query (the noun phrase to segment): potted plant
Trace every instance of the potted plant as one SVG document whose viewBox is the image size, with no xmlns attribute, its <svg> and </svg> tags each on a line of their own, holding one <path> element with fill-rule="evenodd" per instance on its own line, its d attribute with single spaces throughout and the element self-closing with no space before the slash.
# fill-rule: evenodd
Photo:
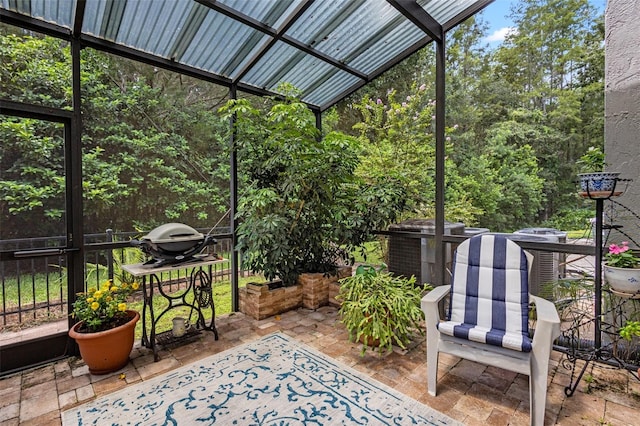
<svg viewBox="0 0 640 426">
<path fill-rule="evenodd" d="M 236 247 L 241 253 L 244 266 L 256 272 L 261 272 L 268 281 L 280 279 L 285 287 L 296 285 L 299 276 L 304 273 L 336 275 L 338 265 L 352 265 L 351 251 L 373 237 L 373 231 L 384 227 L 393 221 L 404 205 L 404 188 L 392 179 L 376 181 L 363 181 L 354 174 L 359 161 L 360 150 L 356 138 L 337 132 L 330 132 L 323 136 L 316 126 L 316 118 L 310 109 L 295 97 L 295 90 L 289 86 L 281 86 L 280 91 L 288 95 L 285 100 L 274 101 L 266 112 L 255 107 L 246 99 L 231 100 L 220 110 L 224 117 L 234 117 L 236 148 L 238 152 L 240 177 L 242 181 L 238 207 L 238 243 Z"/>
<path fill-rule="evenodd" d="M 629 247 L 628 242 L 623 242 L 619 245 L 615 244 L 609 244 L 608 251 L 605 255 L 604 274 L 605 279 L 613 291 L 626 294 L 635 294 L 640 293 L 640 260 Z"/>
<path fill-rule="evenodd" d="M 410 341 L 414 331 L 424 332 L 421 322 L 425 318 L 420 306 L 421 298 L 427 290 L 431 289 L 430 285 L 417 286 L 415 277 L 407 278 L 400 276 L 395 276 L 381 267 L 377 269 L 372 266 L 359 266 L 354 275 L 340 280 L 340 289 L 336 298 L 341 304 L 339 311 L 341 322 L 347 327 L 351 341 L 362 343 L 362 355 L 366 352 L 367 348 L 377 347 L 379 353 L 391 350 L 394 343 L 404 349 Z"/>
<path fill-rule="evenodd" d="M 128 363 L 134 340 L 135 326 L 140 317 L 138 312 L 127 309 L 127 297 L 140 286 L 136 282 L 131 283 L 123 282 L 118 286 L 110 280 L 106 280 L 99 289 L 92 288 L 85 292 L 77 294 L 76 300 L 73 304 L 72 318 L 79 320 L 69 331 L 69 336 L 77 342 L 81 356 L 92 374 L 105 374 L 122 368 Z"/>
<path fill-rule="evenodd" d="M 578 175 L 580 180 L 580 195 L 584 197 L 595 198 L 607 198 L 613 195 L 620 195 L 615 190 L 617 179 L 620 173 L 614 172 L 603 172 L 606 165 L 605 160 L 605 155 L 601 148 L 591 146 L 587 151 L 577 162 L 580 166 L 581 173 Z"/>
</svg>

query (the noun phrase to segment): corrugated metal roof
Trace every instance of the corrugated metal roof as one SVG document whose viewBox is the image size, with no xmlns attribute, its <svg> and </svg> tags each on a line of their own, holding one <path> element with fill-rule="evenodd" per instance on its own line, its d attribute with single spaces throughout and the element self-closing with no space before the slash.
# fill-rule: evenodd
<svg viewBox="0 0 640 426">
<path fill-rule="evenodd" d="M 280 82 L 289 82 L 301 90 L 303 101 L 320 110 L 325 109 L 388 69 L 447 30 L 489 4 L 490 0 L 297 0 L 7 0 L 0 0 L 0 12 L 3 21 L 37 30 L 41 24 L 43 32 L 70 39 L 74 28 L 82 28 L 80 38 L 84 44 L 117 53 L 125 50 L 130 58 L 137 51 L 144 53 L 140 60 L 151 62 L 181 72 L 196 72 L 223 84 L 237 84 L 240 89 L 263 94 L 275 93 Z M 415 7 L 420 7 L 427 13 L 416 13 Z"/>
</svg>

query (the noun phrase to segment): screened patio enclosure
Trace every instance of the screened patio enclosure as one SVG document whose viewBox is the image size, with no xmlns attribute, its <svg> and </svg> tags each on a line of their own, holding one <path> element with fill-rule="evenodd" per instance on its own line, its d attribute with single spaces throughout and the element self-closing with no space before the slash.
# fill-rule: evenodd
<svg viewBox="0 0 640 426">
<path fill-rule="evenodd" d="M 83 233 L 82 140 L 80 53 L 83 48 L 92 48 L 227 87 L 231 99 L 240 91 L 254 95 L 278 95 L 277 86 L 286 81 L 301 90 L 301 98 L 315 114 L 319 125 L 323 112 L 433 41 L 436 45 L 436 216 L 435 245 L 444 249 L 444 132 L 445 126 L 444 71 L 445 33 L 489 4 L 490 0 L 338 0 L 334 1 L 292 0 L 0 0 L 0 18 L 3 23 L 65 40 L 71 45 L 72 90 L 72 109 L 59 109 L 44 105 L 25 104 L 19 97 L 0 99 L 0 113 L 6 116 L 34 118 L 62 124 L 65 142 L 64 159 L 66 187 L 64 206 L 64 240 L 56 247 L 0 251 L 0 262 L 7 263 L 58 255 L 67 267 L 67 311 L 76 292 L 84 290 L 84 261 L 87 248 Z M 66 330 L 0 347 L 0 374 L 70 354 Z M 230 217 L 235 217 L 237 202 L 236 155 L 231 151 Z M 231 255 L 233 309 L 237 310 L 238 255 Z M 436 252 L 436 282 L 443 283 L 444 267 L 443 250 Z M 230 237 L 235 244 L 235 223 L 232 219 Z"/>
</svg>

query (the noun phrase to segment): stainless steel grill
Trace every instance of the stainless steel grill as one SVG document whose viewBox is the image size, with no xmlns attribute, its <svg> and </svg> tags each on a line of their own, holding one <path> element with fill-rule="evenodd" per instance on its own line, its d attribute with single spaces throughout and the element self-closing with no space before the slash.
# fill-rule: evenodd
<svg viewBox="0 0 640 426">
<path fill-rule="evenodd" d="M 153 258 L 145 263 L 157 267 L 169 264 L 176 264 L 183 263 L 195 260 L 197 255 L 207 246 L 216 244 L 218 242 L 211 236 L 202 234 L 193 228 L 187 225 L 179 223 L 168 223 L 157 227 L 139 240 L 132 240 L 131 245 L 139 248 Z"/>
</svg>

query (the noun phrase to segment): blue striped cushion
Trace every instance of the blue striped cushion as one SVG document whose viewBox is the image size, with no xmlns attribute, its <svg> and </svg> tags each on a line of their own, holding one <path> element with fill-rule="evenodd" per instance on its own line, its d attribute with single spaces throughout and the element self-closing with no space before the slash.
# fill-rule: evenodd
<svg viewBox="0 0 640 426">
<path fill-rule="evenodd" d="M 528 262 L 524 251 L 515 243 L 502 235 L 478 235 L 462 243 L 457 249 L 454 261 L 449 314 L 449 321 L 441 322 L 438 326 L 441 333 L 474 341 L 526 352 L 531 351 L 531 340 L 528 334 Z"/>
</svg>

